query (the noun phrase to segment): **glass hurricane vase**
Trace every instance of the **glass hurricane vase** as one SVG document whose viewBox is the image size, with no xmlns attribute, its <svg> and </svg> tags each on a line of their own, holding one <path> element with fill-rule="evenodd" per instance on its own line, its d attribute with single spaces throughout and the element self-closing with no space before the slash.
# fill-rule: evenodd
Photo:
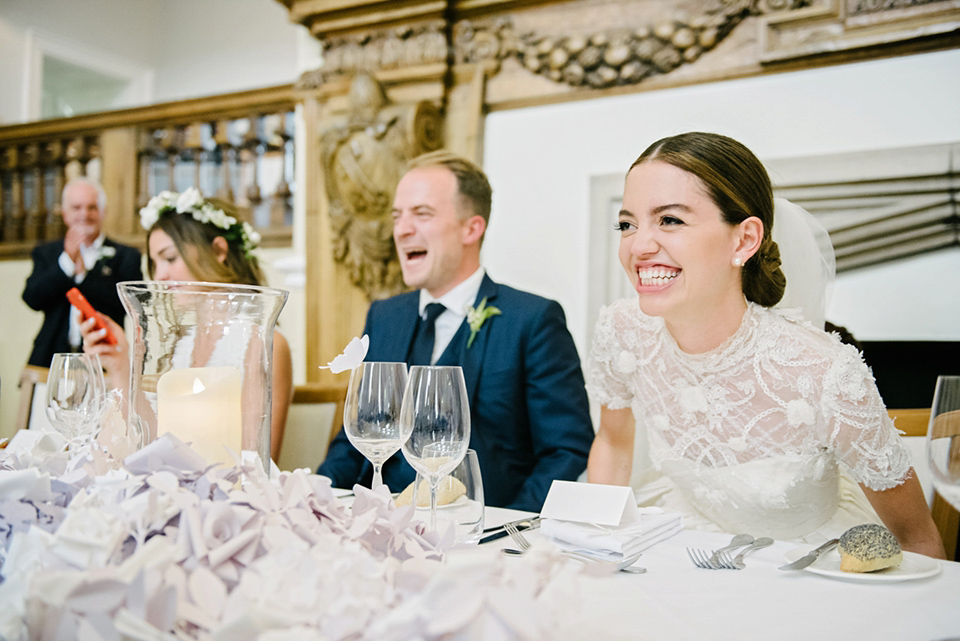
<svg viewBox="0 0 960 641">
<path fill-rule="evenodd" d="M 247 461 L 254 454 L 269 472 L 272 393 L 273 344 L 276 321 L 288 295 L 287 291 L 254 286 L 208 283 L 132 281 L 118 284 L 121 299 L 134 324 L 131 361 L 129 420 L 132 428 L 143 435 L 143 446 L 170 431 L 212 463 L 235 464 L 231 452 Z"/>
</svg>

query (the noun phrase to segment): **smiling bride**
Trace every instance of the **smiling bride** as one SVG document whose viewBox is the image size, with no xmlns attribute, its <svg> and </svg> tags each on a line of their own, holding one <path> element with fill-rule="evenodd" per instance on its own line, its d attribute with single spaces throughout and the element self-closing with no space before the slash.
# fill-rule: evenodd
<svg viewBox="0 0 960 641">
<path fill-rule="evenodd" d="M 600 425 L 589 458 L 588 477 L 591 482 L 629 484 L 633 470 L 635 438 L 646 438 L 652 471 L 637 492 L 639 502 L 685 513 L 687 527 L 753 534 L 813 543 L 832 538 L 860 522 L 882 522 L 896 535 L 904 549 L 942 558 L 945 554 L 905 448 L 886 412 L 871 375 L 858 351 L 788 310 L 772 309 L 783 297 L 786 284 L 777 243 L 773 241 L 774 201 L 769 177 L 759 160 L 741 143 L 717 134 L 687 133 L 657 141 L 638 158 L 628 171 L 617 228 L 620 234 L 619 259 L 638 296 L 616 302 L 600 313 L 588 369 L 589 391 L 602 405 Z"/>
</svg>

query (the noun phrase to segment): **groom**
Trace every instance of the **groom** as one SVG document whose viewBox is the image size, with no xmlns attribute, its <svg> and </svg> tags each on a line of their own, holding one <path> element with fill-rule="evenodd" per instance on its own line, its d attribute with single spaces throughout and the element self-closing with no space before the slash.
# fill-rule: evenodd
<svg viewBox="0 0 960 641">
<path fill-rule="evenodd" d="M 559 303 L 491 281 L 480 264 L 480 248 L 489 218 L 492 192 L 484 172 L 470 162 L 443 151 L 417 157 L 398 184 L 392 212 L 393 235 L 405 284 L 418 290 L 371 304 L 364 331 L 371 339 L 366 360 L 404 362 L 410 365 L 461 365 L 471 406 L 471 448 L 477 451 L 487 505 L 539 512 L 553 479 L 576 480 L 585 468 L 593 434 L 579 358 Z M 339 487 L 370 483 L 373 468 L 340 431 L 318 471 Z M 383 465 L 383 479 L 393 492 L 402 491 L 416 476 L 399 451 Z M 468 316 L 469 308 L 479 310 L 485 301 L 487 313 Z"/>
</svg>

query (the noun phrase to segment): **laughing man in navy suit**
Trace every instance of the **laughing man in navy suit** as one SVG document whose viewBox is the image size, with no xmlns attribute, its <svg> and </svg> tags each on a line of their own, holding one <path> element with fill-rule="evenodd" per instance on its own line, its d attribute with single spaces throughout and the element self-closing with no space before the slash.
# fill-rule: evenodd
<svg viewBox="0 0 960 641">
<path fill-rule="evenodd" d="M 584 471 L 593 435 L 579 358 L 559 303 L 494 282 L 480 265 L 480 248 L 489 218 L 492 191 L 484 173 L 473 164 L 446 152 L 435 152 L 412 160 L 411 168 L 398 184 L 393 207 L 394 239 L 405 284 L 417 290 L 371 304 L 364 331 L 371 339 L 366 360 L 462 366 L 471 408 L 471 448 L 477 451 L 487 505 L 539 512 L 553 479 L 574 480 Z M 337 487 L 352 487 L 353 483 L 371 484 L 372 465 L 350 444 L 342 429 L 317 472 L 331 478 Z M 398 493 L 414 480 L 415 473 L 398 452 L 383 467 L 383 482 Z M 416 362 L 415 337 L 428 320 L 427 305 L 442 303 L 435 317 L 435 338 L 429 362 Z M 488 317 L 472 339 L 466 311 L 484 302 L 501 313 Z"/>
<path fill-rule="evenodd" d="M 106 239 L 101 230 L 107 199 L 100 184 L 86 178 L 75 178 L 65 186 L 62 193 L 62 213 L 67 231 L 64 239 L 39 245 L 32 251 L 33 269 L 27 280 L 22 298 L 32 308 L 45 314 L 28 363 L 48 368 L 54 353 L 78 351 L 83 342 L 79 327 L 79 312 L 72 307 L 66 297 L 66 291 L 76 286 L 94 308 L 122 325 L 125 314 L 116 289 L 116 283 L 127 280 L 142 280 L 140 251 Z"/>
</svg>

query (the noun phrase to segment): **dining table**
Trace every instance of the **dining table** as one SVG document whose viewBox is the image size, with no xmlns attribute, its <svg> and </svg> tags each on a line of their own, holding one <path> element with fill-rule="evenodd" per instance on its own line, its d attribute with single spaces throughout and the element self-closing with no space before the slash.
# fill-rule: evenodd
<svg viewBox="0 0 960 641">
<path fill-rule="evenodd" d="M 524 554 L 503 555 L 501 549 L 518 545 L 509 535 L 481 544 L 451 545 L 450 535 L 429 532 L 411 511 L 397 508 L 387 488 L 340 490 L 305 468 L 268 477 L 255 466 L 216 469 L 170 434 L 118 460 L 64 449 L 62 441 L 22 431 L 0 454 L 0 627 L 0 639 L 125 639 L 174 641 L 173 630 L 183 639 L 409 640 L 692 641 L 812 640 L 931 641 L 960 640 L 960 564 L 923 558 L 925 576 L 862 575 L 779 569 L 799 547 L 783 540 L 747 554 L 743 571 L 702 569 L 691 563 L 687 548 L 714 550 L 728 543 L 731 535 L 683 529 L 645 548 L 636 564 L 647 571 L 630 574 L 570 558 L 537 527 L 522 532 L 532 546 Z M 486 529 L 538 515 L 488 505 L 484 512 Z"/>
<path fill-rule="evenodd" d="M 960 563 L 939 560 L 940 570 L 931 576 L 909 580 L 884 580 L 881 575 L 823 575 L 807 570 L 779 571 L 797 544 L 777 540 L 771 546 L 749 552 L 743 570 L 710 570 L 693 566 L 687 548 L 714 550 L 730 542 L 731 535 L 687 529 L 645 550 L 636 564 L 648 570 L 641 574 L 616 573 L 597 577 L 586 573 L 579 577 L 579 606 L 564 613 L 562 641 L 636 640 L 679 641 L 709 640 L 714 641 L 810 641 L 814 640 L 927 641 L 960 640 Z M 499 557 L 510 563 L 515 557 L 500 554 L 500 549 L 517 547 L 508 536 L 470 548 L 455 548 L 449 552 L 449 562 L 456 563 L 459 558 Z M 525 512 L 487 507 L 486 527 L 533 516 Z M 536 528 L 523 532 L 534 550 L 554 544 Z"/>
</svg>

